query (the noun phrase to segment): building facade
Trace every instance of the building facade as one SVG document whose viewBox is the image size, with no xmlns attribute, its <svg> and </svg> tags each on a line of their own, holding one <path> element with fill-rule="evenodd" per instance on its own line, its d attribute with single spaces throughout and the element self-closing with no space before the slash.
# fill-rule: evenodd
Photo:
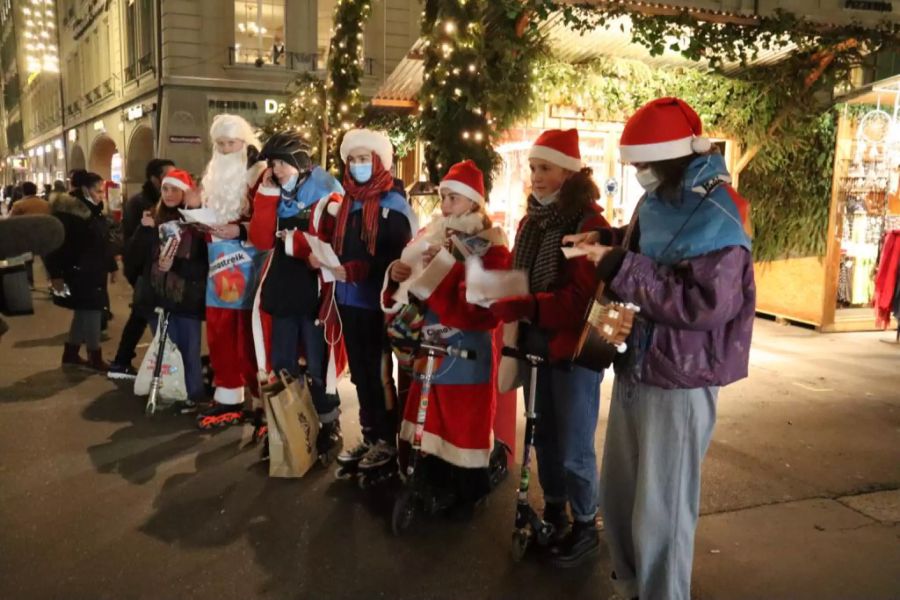
<svg viewBox="0 0 900 600">
<path fill-rule="evenodd" d="M 139 190 L 147 161 L 156 155 L 169 158 L 198 177 L 211 152 L 207 131 L 214 115 L 226 112 L 238 114 L 260 127 L 286 99 L 286 88 L 300 73 L 312 72 L 324 77 L 335 0 L 0 0 L 0 4 L 12 17 L 3 21 L 3 61 L 5 129 L 10 164 L 16 161 L 15 180 L 49 181 L 74 168 L 92 169 L 123 188 L 112 201 Z M 364 92 L 372 94 L 399 62 L 418 35 L 419 6 L 417 0 L 376 0 L 365 34 Z M 54 13 L 59 73 L 43 71 L 24 80 L 20 77 L 28 60 L 18 26 L 25 27 L 35 2 Z M 17 58 L 8 61 L 6 46 Z"/>
</svg>

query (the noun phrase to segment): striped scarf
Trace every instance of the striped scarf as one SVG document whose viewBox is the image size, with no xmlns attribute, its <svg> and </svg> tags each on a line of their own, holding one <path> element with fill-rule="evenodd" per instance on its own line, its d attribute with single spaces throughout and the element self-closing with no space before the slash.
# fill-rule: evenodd
<svg viewBox="0 0 900 600">
<path fill-rule="evenodd" d="M 560 249 L 563 236 L 573 231 L 583 216 L 582 211 L 570 211 L 565 216 L 560 209 L 560 200 L 546 206 L 541 205 L 534 197 L 529 196 L 526 218 L 517 237 L 514 253 L 514 268 L 526 271 L 529 276 L 530 292 L 543 292 L 553 289 L 558 281 L 564 257 Z"/>
</svg>

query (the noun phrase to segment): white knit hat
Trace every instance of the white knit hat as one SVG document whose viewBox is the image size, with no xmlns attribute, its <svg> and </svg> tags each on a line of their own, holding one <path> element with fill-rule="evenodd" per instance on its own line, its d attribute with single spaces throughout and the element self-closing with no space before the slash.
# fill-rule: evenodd
<svg viewBox="0 0 900 600">
<path fill-rule="evenodd" d="M 350 152 L 355 150 L 362 149 L 370 150 L 378 154 L 385 169 L 390 170 L 393 163 L 393 151 L 391 142 L 386 133 L 381 131 L 366 129 L 350 129 L 344 136 L 340 148 L 341 158 L 345 163 Z"/>
</svg>

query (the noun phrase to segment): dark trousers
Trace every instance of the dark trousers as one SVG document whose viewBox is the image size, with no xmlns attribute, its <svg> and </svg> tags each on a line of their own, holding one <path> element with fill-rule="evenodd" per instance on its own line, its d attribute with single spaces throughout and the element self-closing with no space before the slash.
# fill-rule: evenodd
<svg viewBox="0 0 900 600">
<path fill-rule="evenodd" d="M 364 437 L 371 442 L 382 440 L 394 444 L 396 436 L 396 427 L 394 413 L 396 398 L 392 372 L 392 361 L 384 325 L 384 314 L 380 311 L 344 305 L 339 305 L 339 309 L 352 381 L 356 387 L 360 408 L 360 422 Z"/>
<path fill-rule="evenodd" d="M 314 318 L 301 316 L 290 316 L 286 317 L 273 317 L 271 343 L 271 357 L 272 367 L 277 373 L 284 369 L 296 379 L 300 374 L 299 358 L 301 345 L 304 351 L 312 400 L 322 423 L 332 422 L 339 417 L 339 396 L 326 394 L 326 387 L 325 383 L 328 359 L 323 327 L 316 324 Z"/>
<path fill-rule="evenodd" d="M 132 307 L 130 314 L 124 326 L 114 361 L 117 365 L 127 365 L 131 364 L 136 355 L 136 348 L 138 344 L 143 336 L 148 324 L 146 317 L 138 312 Z"/>
</svg>

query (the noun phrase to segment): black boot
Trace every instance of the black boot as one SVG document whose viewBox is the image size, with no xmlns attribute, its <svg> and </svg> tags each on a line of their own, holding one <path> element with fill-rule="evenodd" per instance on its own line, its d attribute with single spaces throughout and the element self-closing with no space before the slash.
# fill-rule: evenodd
<svg viewBox="0 0 900 600">
<path fill-rule="evenodd" d="M 570 523 L 565 503 L 547 502 L 544 509 L 543 516 L 543 520 L 553 526 L 553 534 L 550 540 L 551 544 L 556 544 L 561 542 L 569 532 Z"/>
<path fill-rule="evenodd" d="M 580 521 L 576 519 L 569 534 L 564 538 L 560 544 L 551 548 L 551 562 L 556 566 L 565 568 L 578 566 L 598 552 L 600 547 L 599 533 L 594 520 L 586 521 Z"/>
<path fill-rule="evenodd" d="M 339 421 L 337 419 L 329 423 L 322 423 L 316 442 L 319 461 L 325 466 L 332 464 L 343 448 L 343 440 Z"/>
</svg>

